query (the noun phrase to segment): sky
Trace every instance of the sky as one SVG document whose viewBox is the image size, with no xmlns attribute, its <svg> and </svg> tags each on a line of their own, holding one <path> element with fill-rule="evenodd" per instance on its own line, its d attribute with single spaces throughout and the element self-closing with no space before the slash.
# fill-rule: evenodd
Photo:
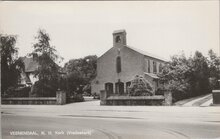
<svg viewBox="0 0 220 139">
<path fill-rule="evenodd" d="M 220 49 L 219 38 L 219 0 L 213 0 L 211 1 L 125 1 L 68 1 L 64 2 L 58 1 L 41 1 L 5 2 L 0 2 L 0 33 L 5 34 L 18 36 L 16 45 L 19 49 L 19 56 L 24 56 L 33 50 L 34 36 L 36 36 L 39 29 L 45 29 L 51 38 L 51 44 L 55 46 L 60 55 L 65 59 L 61 64 L 71 59 L 80 58 L 90 55 L 95 55 L 100 56 L 113 46 L 113 38 L 112 34 L 114 30 L 125 29 L 127 33 L 127 44 L 131 46 L 159 56 L 169 60 L 171 55 L 181 54 L 183 51 L 188 57 L 197 50 L 201 52 L 206 56 L 209 49 L 213 49 L 219 56 Z"/>
</svg>

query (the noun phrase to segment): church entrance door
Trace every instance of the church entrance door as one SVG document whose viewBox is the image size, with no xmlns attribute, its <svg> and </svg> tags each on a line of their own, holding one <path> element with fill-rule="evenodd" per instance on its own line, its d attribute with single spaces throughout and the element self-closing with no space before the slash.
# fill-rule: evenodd
<svg viewBox="0 0 220 139">
<path fill-rule="evenodd" d="M 116 94 L 123 94 L 124 92 L 124 83 L 122 82 L 117 82 L 115 85 L 115 90 Z"/>
<path fill-rule="evenodd" d="M 113 92 L 113 83 L 105 83 L 105 89 L 107 93 L 108 94 L 112 94 Z"/>
</svg>

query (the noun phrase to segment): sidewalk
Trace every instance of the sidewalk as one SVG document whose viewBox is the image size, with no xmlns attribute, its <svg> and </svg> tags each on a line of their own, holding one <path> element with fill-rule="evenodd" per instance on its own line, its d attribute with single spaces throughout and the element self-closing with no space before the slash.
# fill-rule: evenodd
<svg viewBox="0 0 220 139">
<path fill-rule="evenodd" d="M 196 97 L 183 100 L 180 101 L 175 103 L 175 105 L 180 106 L 187 106 L 185 107 L 194 106 L 204 106 L 202 107 L 206 106 L 210 106 L 212 103 L 212 94 L 207 94 L 209 95 L 205 95 Z"/>
</svg>

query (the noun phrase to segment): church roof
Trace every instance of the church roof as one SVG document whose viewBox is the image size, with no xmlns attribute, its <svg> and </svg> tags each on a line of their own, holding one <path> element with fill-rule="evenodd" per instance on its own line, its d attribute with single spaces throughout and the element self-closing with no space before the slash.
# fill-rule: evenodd
<svg viewBox="0 0 220 139">
<path fill-rule="evenodd" d="M 112 33 L 114 34 L 124 32 L 126 32 L 125 29 L 120 29 L 122 30 L 116 30 Z"/>
<path fill-rule="evenodd" d="M 144 51 L 130 46 L 126 46 L 129 48 L 137 52 L 146 56 L 147 56 L 158 59 L 158 60 L 162 60 L 162 61 L 166 62 L 167 60 L 158 56 Z"/>
<path fill-rule="evenodd" d="M 156 74 L 152 73 L 147 73 L 145 72 L 144 74 L 149 76 L 154 79 L 158 79 L 159 78 Z"/>
</svg>

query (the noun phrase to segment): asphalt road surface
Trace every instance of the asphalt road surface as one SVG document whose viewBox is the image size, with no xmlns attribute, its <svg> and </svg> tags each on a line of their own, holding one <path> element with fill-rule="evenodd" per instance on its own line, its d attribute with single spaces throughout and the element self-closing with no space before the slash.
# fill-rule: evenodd
<svg viewBox="0 0 220 139">
<path fill-rule="evenodd" d="M 67 139 L 187 139 L 220 139 L 220 111 L 219 107 L 155 107 L 109 106 L 100 106 L 96 105 L 92 106 L 91 104 L 96 102 L 89 102 L 91 103 L 86 103 L 61 106 L 3 106 L 2 115 L 2 133 L 3 139 L 17 139 L 15 138 L 24 139 Z"/>
</svg>

